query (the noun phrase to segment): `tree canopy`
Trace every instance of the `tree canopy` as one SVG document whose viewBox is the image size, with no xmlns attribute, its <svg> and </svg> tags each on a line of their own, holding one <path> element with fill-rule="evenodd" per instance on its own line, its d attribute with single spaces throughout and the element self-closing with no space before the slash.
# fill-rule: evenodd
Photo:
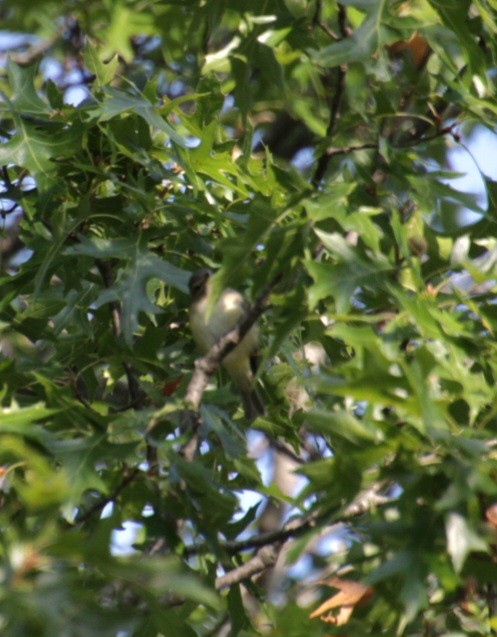
<svg viewBox="0 0 497 637">
<path fill-rule="evenodd" d="M 495 302 L 497 183 L 483 156 L 470 150 L 477 136 L 495 154 L 497 27 L 496 0 L 229 0 L 3 0 L 0 6 L 0 176 L 1 182 L 0 413 L 0 632 L 7 637 L 157 637 L 359 635 L 455 636 L 497 634 L 497 306 Z M 188 278 L 199 266 L 213 269 L 216 294 L 228 285 L 243 292 L 252 304 L 232 343 L 257 320 L 262 334 L 258 383 L 267 414 L 247 423 L 235 390 L 219 364 L 226 347 L 200 360 L 188 327 Z M 452 163 L 457 151 L 474 170 L 472 190 L 464 187 Z"/>
</svg>

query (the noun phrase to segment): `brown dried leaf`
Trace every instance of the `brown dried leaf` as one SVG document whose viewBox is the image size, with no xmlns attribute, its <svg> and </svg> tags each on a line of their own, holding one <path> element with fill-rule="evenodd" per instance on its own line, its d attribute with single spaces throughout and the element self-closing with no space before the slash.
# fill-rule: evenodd
<svg viewBox="0 0 497 637">
<path fill-rule="evenodd" d="M 319 583 L 338 589 L 338 592 L 322 604 L 308 616 L 312 619 L 318 617 L 325 622 L 340 626 L 348 622 L 353 611 L 356 606 L 369 600 L 373 593 L 373 588 L 367 586 L 361 583 L 350 580 L 343 580 L 337 577 L 334 577 Z M 338 609 L 336 613 L 329 612 Z"/>
<path fill-rule="evenodd" d="M 494 503 L 488 507 L 485 512 L 485 513 L 487 520 L 492 527 L 497 528 L 497 503 Z"/>
</svg>

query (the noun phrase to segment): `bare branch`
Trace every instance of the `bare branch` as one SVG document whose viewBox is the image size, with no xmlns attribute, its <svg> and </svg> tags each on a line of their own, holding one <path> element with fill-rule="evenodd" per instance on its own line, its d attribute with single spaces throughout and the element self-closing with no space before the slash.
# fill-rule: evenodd
<svg viewBox="0 0 497 637">
<path fill-rule="evenodd" d="M 26 49 L 25 51 L 16 53 L 11 51 L 10 55 L 11 59 L 17 64 L 28 65 L 40 58 L 52 48 L 60 35 L 58 30 L 53 38 L 39 42 Z"/>
<path fill-rule="evenodd" d="M 218 577 L 215 581 L 215 589 L 222 590 L 242 581 L 246 580 L 255 575 L 273 566 L 277 560 L 281 544 L 273 544 L 261 548 L 252 558 L 245 563 L 222 576 Z"/>
<path fill-rule="evenodd" d="M 361 493 L 345 508 L 344 515 L 344 521 L 349 518 L 362 515 L 374 508 L 391 502 L 392 498 L 381 494 L 381 493 L 387 486 L 386 481 L 379 481 Z"/>
<path fill-rule="evenodd" d="M 259 548 L 271 544 L 283 543 L 292 537 L 297 537 L 312 528 L 318 525 L 320 521 L 324 521 L 329 516 L 328 512 L 321 514 L 313 513 L 302 519 L 294 518 L 288 522 L 279 530 L 260 534 L 244 540 L 220 543 L 220 547 L 227 553 L 232 555 L 255 548 Z M 203 554 L 211 549 L 207 544 L 202 544 L 195 546 L 190 546 L 185 548 L 185 554 L 187 557 L 195 554 Z"/>
</svg>

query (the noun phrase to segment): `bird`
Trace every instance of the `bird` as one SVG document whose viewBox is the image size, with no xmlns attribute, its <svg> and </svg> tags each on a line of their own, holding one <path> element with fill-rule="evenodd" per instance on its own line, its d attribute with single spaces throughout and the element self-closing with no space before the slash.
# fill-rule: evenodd
<svg viewBox="0 0 497 637">
<path fill-rule="evenodd" d="M 190 326 L 194 341 L 202 354 L 206 354 L 212 347 L 218 341 L 238 324 L 247 313 L 247 304 L 242 294 L 231 288 L 223 289 L 212 310 L 209 301 L 212 290 L 211 278 L 212 272 L 206 268 L 199 268 L 191 275 L 188 285 L 191 297 L 190 316 Z M 263 402 L 254 386 L 255 377 L 258 361 L 257 352 L 259 331 L 255 323 L 232 351 L 224 357 L 222 363 L 240 393 L 245 415 L 249 421 L 265 414 L 265 410 Z"/>
</svg>

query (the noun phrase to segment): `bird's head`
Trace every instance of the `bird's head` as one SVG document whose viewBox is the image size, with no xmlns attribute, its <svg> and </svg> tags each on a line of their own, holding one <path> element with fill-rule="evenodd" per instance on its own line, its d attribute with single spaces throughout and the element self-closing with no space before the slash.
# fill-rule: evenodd
<svg viewBox="0 0 497 637">
<path fill-rule="evenodd" d="M 192 300 L 199 300 L 206 294 L 207 290 L 207 283 L 212 274 L 211 271 L 206 268 L 200 268 L 195 271 L 191 276 L 189 280 L 188 285 L 190 293 Z"/>
</svg>

